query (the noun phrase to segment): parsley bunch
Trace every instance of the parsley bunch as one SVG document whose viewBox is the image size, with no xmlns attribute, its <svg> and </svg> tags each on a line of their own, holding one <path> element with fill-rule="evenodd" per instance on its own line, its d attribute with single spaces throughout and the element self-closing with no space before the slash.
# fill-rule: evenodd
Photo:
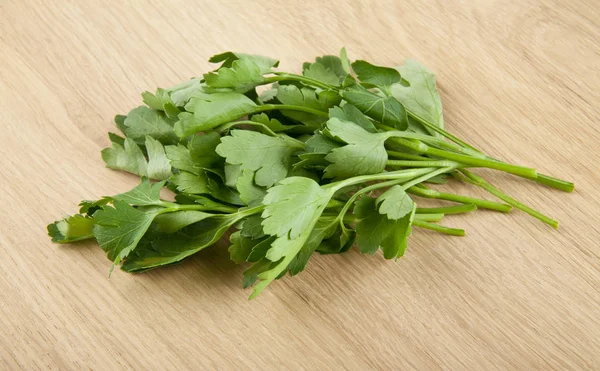
<svg viewBox="0 0 600 371">
<path fill-rule="evenodd" d="M 463 235 L 465 231 L 436 224 L 446 215 L 471 212 L 478 208 L 508 212 L 513 206 L 556 228 L 559 223 L 510 197 L 468 169 L 482 167 L 503 171 L 565 191 L 572 191 L 574 184 L 490 157 L 445 130 L 441 103 L 433 73 L 414 59 L 397 68 L 377 66 L 361 60 L 350 63 L 343 48 L 339 57 L 328 55 L 303 64 L 303 75 L 276 71 L 279 61 L 265 57 L 228 52 L 211 57 L 210 62 L 221 64 L 218 69 L 176 86 L 142 94 L 144 105 L 133 109 L 126 116 L 116 115 L 115 123 L 122 135 L 108 133 L 112 145 L 101 152 L 107 167 L 140 175 L 141 184 L 127 192 L 93 201 L 81 201 L 79 213 L 48 225 L 48 230 L 53 242 L 68 243 L 95 238 L 110 260 L 127 272 L 139 272 L 178 262 L 217 242 L 231 229 L 229 253 L 235 263 L 250 264 L 243 274 L 243 287 L 254 286 L 252 299 L 275 279 L 301 272 L 314 252 L 325 254 L 343 253 L 356 244 L 361 252 L 373 255 L 380 249 L 387 260 L 403 256 L 413 227 L 424 228 L 451 235 Z M 499 198 L 498 202 L 438 191 L 430 185 L 446 183 L 450 179 L 472 183 Z M 457 205 L 432 208 L 418 207 L 412 196 L 452 201 Z M 164 186 L 174 193 L 174 202 L 159 198 Z"/>
</svg>

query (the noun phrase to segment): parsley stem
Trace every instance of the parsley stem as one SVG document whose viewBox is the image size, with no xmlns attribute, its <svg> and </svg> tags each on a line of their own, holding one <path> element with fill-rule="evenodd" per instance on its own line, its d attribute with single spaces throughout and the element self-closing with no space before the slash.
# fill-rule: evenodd
<svg viewBox="0 0 600 371">
<path fill-rule="evenodd" d="M 420 214 L 416 213 L 415 215 L 415 219 L 417 219 L 421 221 L 432 222 L 438 222 L 442 220 L 444 216 L 444 214 L 440 213 L 432 213 Z"/>
<path fill-rule="evenodd" d="M 477 210 L 477 206 L 473 204 L 466 204 L 462 205 L 452 206 L 447 207 L 425 208 L 417 208 L 416 211 L 417 214 L 426 214 L 431 213 L 435 214 L 439 213 L 449 215 L 453 214 L 457 214 L 471 212 Z"/>
<path fill-rule="evenodd" d="M 402 189 L 406 191 L 409 188 L 413 186 L 421 183 L 440 174 L 452 171 L 457 167 L 453 165 L 448 167 L 440 168 L 438 169 L 414 179 L 413 179 L 406 183 L 402 185 Z"/>
<path fill-rule="evenodd" d="M 485 158 L 485 156 L 477 152 L 473 153 L 474 151 L 452 143 L 450 143 L 440 138 L 429 135 L 423 134 L 404 131 L 399 131 L 396 129 L 387 125 L 376 123 L 375 122 L 375 126 L 386 131 L 391 135 L 398 137 L 409 139 L 415 139 L 429 144 L 441 149 L 445 149 L 456 152 L 461 153 L 475 157 Z"/>
<path fill-rule="evenodd" d="M 220 133 L 222 133 L 228 129 L 238 125 L 247 125 L 254 126 L 262 128 L 265 132 L 271 136 L 275 137 L 278 136 L 278 135 L 265 125 L 265 124 L 249 120 L 242 120 L 238 121 L 235 121 L 224 124 L 214 129 Z"/>
<path fill-rule="evenodd" d="M 414 155 L 402 152 L 387 150 L 387 154 L 392 157 L 399 158 L 406 160 L 423 161 L 429 161 L 432 159 L 418 155 Z"/>
<path fill-rule="evenodd" d="M 480 150 L 441 128 L 428 122 L 417 115 L 413 114 L 412 112 L 408 112 L 410 116 L 427 128 L 432 130 L 438 133 L 457 144 L 474 152 L 478 153 L 487 158 L 495 161 L 502 162 L 486 155 Z M 538 173 L 536 177 L 525 177 L 531 180 L 533 180 L 540 184 L 548 186 L 566 192 L 572 192 L 574 189 L 574 183 L 547 175 Z"/>
<path fill-rule="evenodd" d="M 328 184 L 329 186 L 332 184 L 338 184 L 332 189 L 337 190 L 346 186 L 366 182 L 364 181 L 377 180 L 373 177 L 380 175 L 388 175 L 388 180 L 390 175 L 394 173 L 403 175 L 403 177 L 386 181 L 387 182 L 376 183 L 366 187 L 354 193 L 348 200 L 340 212 L 338 217 L 341 224 L 342 223 L 346 214 L 354 202 L 360 195 L 382 188 L 390 187 L 408 180 L 413 179 L 410 183 L 418 184 L 423 181 L 438 175 L 441 171 L 443 172 L 447 171 L 447 168 L 438 169 L 432 168 L 423 168 L 425 169 L 401 170 L 398 172 L 393 172 L 370 175 L 363 175 L 333 183 Z M 357 180 L 359 177 L 361 181 L 355 183 L 347 182 Z M 326 185 L 321 188 L 328 187 Z"/>
<path fill-rule="evenodd" d="M 337 87 L 327 84 L 321 81 L 304 76 L 290 73 L 280 72 L 274 72 L 275 76 L 268 77 L 264 79 L 264 84 L 267 84 L 280 81 L 297 81 L 302 83 L 306 85 L 309 85 L 327 90 L 332 90 L 337 88 Z"/>
<path fill-rule="evenodd" d="M 428 229 L 442 233 L 450 235 L 459 236 L 464 236 L 465 232 L 463 229 L 451 228 L 435 224 L 420 220 L 415 217 L 412 224 L 418 227 Z"/>
<path fill-rule="evenodd" d="M 394 160 L 387 160 L 385 164 L 389 166 L 412 167 L 449 167 L 453 166 L 458 168 L 461 164 L 451 161 L 420 161 L 422 160 L 416 161 Z"/>
<path fill-rule="evenodd" d="M 366 175 L 357 176 L 339 181 L 330 183 L 322 186 L 323 189 L 331 189 L 335 192 L 345 187 L 372 181 L 383 180 L 406 181 L 435 170 L 435 168 L 424 168 L 420 169 L 409 169 Z"/>
<path fill-rule="evenodd" d="M 538 175 L 534 169 L 521 166 L 508 164 L 488 159 L 477 158 L 467 155 L 459 154 L 431 147 L 421 142 L 413 142 L 405 139 L 397 138 L 391 138 L 395 143 L 402 146 L 410 149 L 416 152 L 459 162 L 474 167 L 484 167 L 499 170 L 521 176 L 526 177 L 535 177 Z"/>
<path fill-rule="evenodd" d="M 575 186 L 574 183 L 543 174 L 538 174 L 537 179 L 534 179 L 537 183 L 551 187 L 560 190 L 567 192 L 572 192 Z"/>
<path fill-rule="evenodd" d="M 161 205 L 166 207 L 159 212 L 162 213 L 166 213 L 171 212 L 192 210 L 199 211 L 215 211 L 227 213 L 234 213 L 238 211 L 238 209 L 234 207 L 224 205 L 220 206 L 212 207 L 203 205 L 195 204 L 179 204 L 165 201 L 161 201 Z"/>
<path fill-rule="evenodd" d="M 427 187 L 412 187 L 407 189 L 407 192 L 421 197 L 438 199 L 466 204 L 476 205 L 479 208 L 487 209 L 505 213 L 510 212 L 511 206 L 509 205 L 472 197 L 438 191 Z"/>
<path fill-rule="evenodd" d="M 493 195 L 516 208 L 521 210 L 547 224 L 554 228 L 558 228 L 558 221 L 554 220 L 534 209 L 518 201 L 495 187 L 486 181 L 481 177 L 465 169 L 459 170 L 467 177 L 466 180 L 484 189 Z"/>
<path fill-rule="evenodd" d="M 266 104 L 261 106 L 256 107 L 253 111 L 248 113 L 249 115 L 266 111 L 275 110 L 284 110 L 299 111 L 308 113 L 327 118 L 329 117 L 328 113 L 307 107 L 301 106 L 292 105 L 276 104 Z"/>
</svg>

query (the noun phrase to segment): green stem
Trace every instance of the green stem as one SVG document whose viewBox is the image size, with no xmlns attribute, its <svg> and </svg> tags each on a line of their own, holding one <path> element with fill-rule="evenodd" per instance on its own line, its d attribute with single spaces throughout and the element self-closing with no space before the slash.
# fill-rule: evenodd
<svg viewBox="0 0 600 371">
<path fill-rule="evenodd" d="M 510 212 L 511 206 L 495 202 L 477 198 L 442 192 L 430 188 L 412 187 L 406 190 L 408 192 L 415 195 L 426 198 L 432 198 L 456 202 L 475 205 L 479 208 L 487 209 L 505 213 Z"/>
<path fill-rule="evenodd" d="M 401 152 L 389 150 L 386 150 L 388 155 L 389 156 L 393 157 L 407 160 L 422 161 L 429 161 L 432 159 L 422 156 L 409 154 Z"/>
<path fill-rule="evenodd" d="M 323 189 L 331 189 L 335 192 L 345 187 L 372 181 L 383 180 L 393 180 L 406 181 L 430 172 L 436 170 L 435 168 L 423 168 L 421 169 L 408 169 L 395 171 L 385 172 L 377 174 L 365 175 L 357 176 L 339 181 L 330 183 L 322 186 Z"/>
<path fill-rule="evenodd" d="M 256 107 L 252 112 L 248 113 L 249 115 L 266 111 L 277 110 L 285 110 L 298 111 L 313 114 L 318 116 L 327 118 L 329 117 L 328 113 L 307 107 L 302 106 L 279 104 L 266 104 L 261 106 Z"/>
<path fill-rule="evenodd" d="M 234 121 L 220 126 L 214 129 L 220 133 L 222 133 L 228 129 L 238 125 L 247 125 L 259 127 L 263 129 L 269 135 L 274 137 L 278 136 L 278 135 L 265 125 L 261 123 L 248 120 L 242 120 L 238 121 Z"/>
<path fill-rule="evenodd" d="M 394 160 L 387 160 L 386 163 L 387 166 L 413 167 L 460 167 L 461 164 L 451 161 L 422 161 L 420 160 L 416 161 Z"/>
<path fill-rule="evenodd" d="M 435 125 L 430 123 L 419 116 L 409 111 L 408 113 L 411 117 L 424 126 L 429 129 L 438 133 L 457 144 L 461 146 L 472 150 L 473 151 L 481 153 L 478 149 L 461 140 L 461 139 L 455 136 L 441 128 Z"/>
<path fill-rule="evenodd" d="M 420 220 L 414 219 L 412 224 L 418 227 L 428 229 L 442 233 L 450 235 L 459 236 L 464 236 L 466 232 L 462 229 L 451 228 L 435 224 Z"/>
<path fill-rule="evenodd" d="M 409 115 L 427 128 L 432 130 L 438 133 L 457 144 L 462 146 L 489 159 L 500 162 L 503 162 L 486 155 L 480 150 L 448 132 L 430 123 L 416 115 L 410 112 Z M 545 185 L 566 192 L 572 192 L 574 189 L 574 183 L 547 175 L 538 173 L 536 177 L 525 177 L 535 181 L 539 184 Z"/>
<path fill-rule="evenodd" d="M 509 196 L 486 181 L 481 177 L 463 168 L 461 172 L 467 177 L 467 181 L 484 189 L 493 195 L 516 208 L 521 210 L 547 224 L 557 229 L 559 222 L 524 204 Z"/>
<path fill-rule="evenodd" d="M 480 157 L 485 156 L 478 153 L 474 155 L 472 150 L 468 149 L 458 145 L 444 141 L 444 140 L 434 136 L 423 134 L 404 131 L 399 131 L 396 129 L 387 125 L 375 123 L 376 127 L 384 130 L 395 137 L 418 140 L 429 144 L 441 149 L 445 149 L 472 156 L 476 157 Z"/>
<path fill-rule="evenodd" d="M 442 220 L 445 214 L 441 213 L 427 213 L 425 214 L 415 214 L 415 219 L 417 219 L 421 221 L 432 222 L 438 222 Z"/>
<path fill-rule="evenodd" d="M 267 84 L 280 81 L 297 81 L 302 83 L 308 85 L 320 88 L 327 90 L 333 90 L 338 88 L 336 87 L 317 80 L 304 76 L 295 74 L 280 72 L 274 72 L 275 76 L 265 78 L 263 83 Z"/>
<path fill-rule="evenodd" d="M 537 178 L 533 180 L 540 184 L 548 186 L 562 191 L 569 192 L 573 192 L 575 186 L 574 183 L 543 174 L 538 174 Z"/>
<path fill-rule="evenodd" d="M 435 214 L 439 213 L 449 215 L 453 214 L 457 214 L 471 212 L 477 210 L 477 206 L 473 204 L 466 204 L 460 205 L 447 207 L 427 208 L 417 208 L 416 213 L 424 214 L 428 214 L 430 213 Z"/>
<path fill-rule="evenodd" d="M 403 146 L 417 152 L 458 162 L 475 167 L 484 167 L 499 170 L 521 176 L 526 177 L 536 177 L 537 175 L 535 169 L 514 165 L 508 164 L 487 159 L 473 157 L 468 155 L 464 155 L 434 148 L 419 142 L 413 142 L 399 138 L 390 138 L 397 144 Z"/>
<path fill-rule="evenodd" d="M 165 201 L 161 201 L 155 205 L 165 207 L 164 211 L 161 209 L 161 213 L 165 212 L 166 213 L 171 212 L 191 210 L 202 211 L 214 211 L 226 213 L 234 213 L 238 211 L 238 209 L 234 207 L 223 205 L 208 206 L 204 205 L 196 204 L 179 204 Z"/>
</svg>

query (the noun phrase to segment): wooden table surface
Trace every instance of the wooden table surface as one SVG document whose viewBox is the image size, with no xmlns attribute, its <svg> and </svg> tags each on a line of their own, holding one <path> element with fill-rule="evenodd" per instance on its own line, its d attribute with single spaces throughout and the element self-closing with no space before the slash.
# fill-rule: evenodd
<svg viewBox="0 0 600 371">
<path fill-rule="evenodd" d="M 0 2 L 0 206 L 0 369 L 391 369 L 454 370 L 533 369 L 600 369 L 600 13 L 595 0 L 433 2 L 373 1 L 230 2 L 150 1 L 109 2 L 85 1 L 23 1 Z M 502 174 L 483 171 L 493 182 L 517 198 L 561 220 L 557 231 L 517 211 L 505 215 L 486 212 L 448 218 L 446 224 L 466 228 L 466 238 L 447 237 L 419 230 L 412 236 L 406 256 L 396 263 L 352 252 L 341 256 L 316 256 L 301 275 L 277 281 L 257 300 L 247 301 L 249 292 L 241 289 L 241 268 L 229 261 L 225 243 L 205 251 L 179 265 L 135 276 L 118 271 L 108 280 L 109 261 L 94 242 L 73 246 L 53 246 L 46 235 L 45 224 L 75 211 L 78 201 L 126 191 L 138 182 L 136 177 L 106 169 L 98 152 L 109 143 L 106 133 L 113 128 L 112 117 L 140 104 L 142 91 L 171 85 L 208 70 L 208 56 L 228 50 L 280 57 L 283 69 L 299 72 L 301 63 L 318 55 L 337 52 L 345 44 L 352 59 L 363 58 L 378 64 L 399 64 L 405 57 L 419 58 L 437 73 L 448 129 L 498 157 L 577 182 L 576 191 L 570 195 Z M 464 185 L 455 191 L 482 194 Z"/>
</svg>

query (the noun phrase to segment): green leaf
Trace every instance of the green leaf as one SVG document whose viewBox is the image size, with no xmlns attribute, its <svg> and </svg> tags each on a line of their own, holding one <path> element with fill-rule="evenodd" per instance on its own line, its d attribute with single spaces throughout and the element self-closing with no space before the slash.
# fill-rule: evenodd
<svg viewBox="0 0 600 371">
<path fill-rule="evenodd" d="M 408 121 L 406 112 L 402 104 L 393 97 L 383 97 L 373 93 L 359 85 L 354 85 L 340 92 L 341 96 L 349 103 L 355 106 L 366 115 L 377 121 L 400 130 L 405 130 L 408 126 Z"/>
<path fill-rule="evenodd" d="M 266 206 L 262 214 L 263 220 L 262 224 L 265 233 L 281 237 L 285 235 L 293 239 L 299 236 L 302 232 L 307 230 L 313 221 L 314 215 L 317 215 L 318 211 L 327 204 L 331 196 L 330 193 L 322 189 L 315 181 L 308 178 L 300 177 L 290 177 L 281 181 L 275 186 L 267 190 L 267 194 L 262 201 Z M 280 257 L 275 257 L 272 261 L 277 261 Z"/>
<path fill-rule="evenodd" d="M 307 149 L 306 147 L 307 152 L 315 153 L 326 154 L 330 152 L 334 149 L 342 146 L 341 144 L 329 138 L 319 131 L 318 131 L 306 141 Z"/>
<path fill-rule="evenodd" d="M 208 86 L 218 88 L 230 88 L 242 93 L 244 93 L 263 83 L 266 80 L 263 74 L 268 71 L 262 71 L 259 65 L 252 60 L 247 58 L 244 58 L 233 61 L 231 67 L 222 67 L 218 69 L 216 73 L 212 72 L 203 75 Z"/>
<path fill-rule="evenodd" d="M 204 212 L 196 210 L 184 210 L 157 215 L 154 220 L 153 224 L 156 228 L 156 232 L 169 234 L 174 233 L 185 227 L 210 217 L 214 216 L 214 214 Z"/>
<path fill-rule="evenodd" d="M 323 240 L 331 236 L 335 231 L 339 224 L 335 218 L 320 218 L 306 241 L 297 255 L 293 259 L 288 267 L 288 270 L 291 276 L 293 276 L 303 271 L 314 251 L 319 247 Z"/>
<path fill-rule="evenodd" d="M 374 174 L 384 171 L 388 157 L 384 144 L 390 134 L 386 133 L 369 133 L 361 127 L 351 122 L 341 120 L 337 118 L 331 118 L 327 124 L 327 129 L 329 133 L 347 143 L 348 145 L 334 149 L 324 158 L 331 163 L 325 170 L 325 177 L 339 179 L 343 179 L 359 175 Z"/>
<path fill-rule="evenodd" d="M 255 284 L 258 279 L 259 274 L 268 270 L 271 266 L 276 265 L 266 258 L 258 261 L 248 268 L 243 272 L 243 280 L 242 284 L 243 288 L 247 288 Z"/>
<path fill-rule="evenodd" d="M 171 167 L 166 158 L 164 148 L 161 143 L 149 137 L 146 138 L 146 147 L 149 159 L 147 160 L 139 146 L 130 138 L 125 139 L 122 146 L 119 140 L 112 136 L 109 137 L 113 140 L 111 148 L 106 148 L 101 151 L 101 155 L 108 168 L 125 171 L 141 176 L 146 176 L 153 179 L 162 180 L 167 179 L 171 174 Z"/>
<path fill-rule="evenodd" d="M 243 223 L 241 228 L 241 232 L 242 236 L 247 237 L 254 239 L 258 239 L 265 236 L 262 225 L 262 217 L 259 215 L 252 215 L 245 219 Z"/>
<path fill-rule="evenodd" d="M 381 246 L 386 259 L 397 258 L 403 254 L 406 248 L 406 242 L 410 232 L 410 226 L 414 217 L 415 207 L 407 214 L 403 217 L 397 220 L 390 219 L 385 215 L 380 213 L 377 208 L 377 201 L 370 197 L 362 197 L 356 204 L 354 211 L 355 215 L 362 219 L 356 226 L 356 231 L 358 235 L 357 243 L 361 252 L 374 255 Z"/>
<path fill-rule="evenodd" d="M 236 53 L 228 51 L 223 53 L 212 56 L 209 60 L 210 63 L 218 63 L 223 62 L 220 68 L 224 67 L 229 68 L 233 66 L 234 62 L 241 59 L 245 59 L 250 61 L 257 65 L 262 73 L 265 73 L 271 71 L 271 69 L 279 65 L 279 61 L 268 57 L 263 56 L 246 54 L 240 53 Z"/>
<path fill-rule="evenodd" d="M 254 239 L 255 244 L 252 248 L 252 250 L 247 259 L 250 262 L 256 262 L 266 258 L 266 255 L 276 237 L 274 236 L 265 236 L 260 239 Z"/>
<path fill-rule="evenodd" d="M 209 130 L 221 125 L 238 119 L 254 112 L 257 107 L 255 103 L 243 94 L 230 92 L 231 93 L 219 93 L 211 94 L 205 97 L 196 97 L 191 99 L 186 105 L 187 112 L 180 113 L 180 119 L 175 125 L 175 133 L 180 137 L 186 137 L 195 133 Z M 193 114 L 188 113 L 193 111 Z"/>
<path fill-rule="evenodd" d="M 139 144 L 144 144 L 146 140 L 146 136 L 150 136 L 155 139 L 164 144 L 170 144 L 177 143 L 178 139 L 173 130 L 173 124 L 171 120 L 166 117 L 164 113 L 157 111 L 145 106 L 140 106 L 129 112 L 124 122 L 124 133 L 128 138 L 132 139 Z"/>
<path fill-rule="evenodd" d="M 57 243 L 70 243 L 92 238 L 94 237 L 92 232 L 94 223 L 94 219 L 80 214 L 75 214 L 75 215 L 59 220 L 47 226 L 48 235 L 52 238 L 52 242 Z"/>
<path fill-rule="evenodd" d="M 94 214 L 96 224 L 93 229 L 93 233 L 102 249 L 106 252 L 108 257 L 115 265 L 130 254 L 136 247 L 138 243 L 148 229 L 154 218 L 158 214 L 157 210 L 146 212 L 139 211 L 123 201 L 115 200 L 113 203 L 114 207 L 106 206 Z"/>
<path fill-rule="evenodd" d="M 221 180 L 210 173 L 203 171 L 198 173 L 198 175 L 183 171 L 171 177 L 172 184 L 174 184 L 178 192 L 189 194 L 198 195 L 204 194 L 209 195 L 219 200 L 236 205 L 244 205 L 237 194 L 223 184 Z"/>
<path fill-rule="evenodd" d="M 344 67 L 341 59 L 337 56 L 329 55 L 324 55 L 326 56 L 316 57 L 316 63 L 323 65 L 327 69 L 331 70 L 338 76 L 344 78 L 348 73 Z"/>
<path fill-rule="evenodd" d="M 139 185 L 127 192 L 110 197 L 114 200 L 118 200 L 135 206 L 150 206 L 160 204 L 160 190 L 165 186 L 166 181 L 157 182 L 152 184 L 148 178 L 143 177 Z"/>
<path fill-rule="evenodd" d="M 164 89 L 158 88 L 155 94 L 149 93 L 151 92 L 146 91 L 142 93 L 143 102 L 151 108 L 158 111 L 164 111 L 165 105 L 172 102 L 168 91 Z"/>
<path fill-rule="evenodd" d="M 124 146 L 112 141 L 112 148 L 106 148 L 101 151 L 101 155 L 108 168 L 126 171 L 141 176 L 147 175 L 147 161 L 143 153 L 137 144 L 132 139 L 128 138 L 124 140 Z"/>
<path fill-rule="evenodd" d="M 189 142 L 187 147 L 182 145 L 166 147 L 166 153 L 172 167 L 182 171 L 186 171 L 198 175 L 205 169 L 221 168 L 223 160 L 215 151 L 216 147 L 220 142 L 220 137 L 218 133 L 214 132 L 210 132 L 203 135 L 194 136 Z"/>
<path fill-rule="evenodd" d="M 172 183 L 174 184 L 178 192 L 186 193 L 191 194 L 210 194 L 211 190 L 209 187 L 208 180 L 205 172 L 201 173 L 202 175 L 195 174 L 185 171 L 183 171 L 173 175 L 171 178 Z"/>
<path fill-rule="evenodd" d="M 378 197 L 376 202 L 379 206 L 379 212 L 386 215 L 390 219 L 397 220 L 412 212 L 415 207 L 415 203 L 413 201 L 401 186 L 397 185 L 390 188 Z"/>
<path fill-rule="evenodd" d="M 303 148 L 303 144 L 291 139 L 283 137 L 272 137 L 256 132 L 244 130 L 232 130 L 229 136 L 222 137 L 221 142 L 217 147 L 216 151 L 219 155 L 225 158 L 227 163 L 235 165 L 240 165 L 241 170 L 249 170 L 256 171 L 255 178 L 256 185 L 268 187 L 287 176 L 291 163 L 291 158 L 293 153 Z"/>
<path fill-rule="evenodd" d="M 256 185 L 254 181 L 255 176 L 255 172 L 247 169 L 243 170 L 242 174 L 237 180 L 237 185 L 236 187 L 239 193 L 240 199 L 247 205 L 254 205 L 261 202 L 266 193 L 266 189 L 262 187 Z"/>
<path fill-rule="evenodd" d="M 391 89 L 392 95 L 403 104 L 410 114 L 439 127 L 443 129 L 444 127 L 442 104 L 436 85 L 435 75 L 427 67 L 412 59 L 408 59 L 403 66 L 398 68 L 403 79 L 409 82 L 409 87 L 402 84 L 394 84 Z M 437 133 L 431 131 L 432 135 Z"/>
<path fill-rule="evenodd" d="M 123 133 L 125 132 L 126 128 L 124 123 L 127 116 L 123 115 L 117 115 L 114 117 L 114 121 L 117 128 Z M 121 138 L 119 144 L 123 145 L 122 140 L 124 140 L 124 138 L 122 138 L 113 133 L 109 133 L 109 137 L 111 141 L 115 141 L 111 135 L 111 134 L 116 137 Z"/>
<path fill-rule="evenodd" d="M 148 155 L 147 176 L 152 179 L 162 180 L 167 179 L 171 176 L 171 165 L 165 153 L 165 149 L 161 143 L 148 135 L 146 138 L 145 144 Z"/>
<path fill-rule="evenodd" d="M 319 81 L 323 82 L 327 84 L 336 86 L 339 85 L 340 77 L 333 71 L 320 63 L 313 63 L 309 64 L 305 64 L 303 70 L 303 75 Z"/>
<path fill-rule="evenodd" d="M 289 265 L 301 250 L 311 233 L 332 195 L 333 190 L 324 190 L 312 179 L 301 177 L 290 177 L 281 181 L 275 186 L 269 189 L 263 201 L 265 208 L 262 214 L 263 220 L 263 229 L 266 233 L 277 237 L 272 243 L 265 257 L 275 263 L 269 269 L 258 274 L 260 281 L 255 286 L 250 298 L 255 298 L 274 280 L 282 276 L 287 270 Z"/>
<path fill-rule="evenodd" d="M 328 91 L 322 91 L 318 93 L 313 89 L 306 87 L 299 88 L 294 85 L 278 85 L 277 98 L 282 104 L 289 105 L 302 106 L 325 112 L 330 108 L 339 103 L 341 99 L 336 92 Z M 286 116 L 294 120 L 301 122 L 305 125 L 312 126 L 320 125 L 325 119 L 310 113 L 295 111 L 283 110 L 282 113 Z"/>
<path fill-rule="evenodd" d="M 401 75 L 396 69 L 374 65 L 361 59 L 352 63 L 352 67 L 362 85 L 368 88 L 376 87 L 388 93 L 391 86 L 401 81 Z"/>
<path fill-rule="evenodd" d="M 194 96 L 199 93 L 205 93 L 204 89 L 201 83 L 201 78 L 193 78 L 180 84 L 174 86 L 166 90 L 169 92 L 170 98 L 174 105 L 178 107 L 182 107 Z"/>
<path fill-rule="evenodd" d="M 376 133 L 377 131 L 371 120 L 368 119 L 359 109 L 354 106 L 350 104 L 344 104 L 342 107 L 338 106 L 334 107 L 329 110 L 329 117 L 332 118 L 334 117 L 344 121 L 349 121 L 354 123 L 360 126 L 369 132 Z"/>
<path fill-rule="evenodd" d="M 229 228 L 244 215 L 238 213 L 226 215 L 216 215 L 196 223 L 177 233 L 166 235 L 161 235 L 157 238 L 154 238 L 127 258 L 121 268 L 126 271 L 131 272 L 143 271 L 165 265 L 176 263 L 193 254 L 217 242 Z"/>
<path fill-rule="evenodd" d="M 238 231 L 231 234 L 230 239 L 231 244 L 228 250 L 230 254 L 230 259 L 237 264 L 240 264 L 246 261 L 251 252 L 253 247 L 256 243 L 256 241 L 242 236 L 239 231 Z"/>
<path fill-rule="evenodd" d="M 345 48 L 346 47 L 342 47 L 340 51 L 340 60 L 343 71 L 347 74 L 351 74 L 351 64 L 347 56 L 347 52 Z"/>
<path fill-rule="evenodd" d="M 281 132 L 287 131 L 298 127 L 298 125 L 284 125 L 278 120 L 274 118 L 269 118 L 269 116 L 264 113 L 259 113 L 261 114 L 252 115 L 251 120 L 252 121 L 263 124 L 272 131 L 276 133 Z"/>
</svg>

